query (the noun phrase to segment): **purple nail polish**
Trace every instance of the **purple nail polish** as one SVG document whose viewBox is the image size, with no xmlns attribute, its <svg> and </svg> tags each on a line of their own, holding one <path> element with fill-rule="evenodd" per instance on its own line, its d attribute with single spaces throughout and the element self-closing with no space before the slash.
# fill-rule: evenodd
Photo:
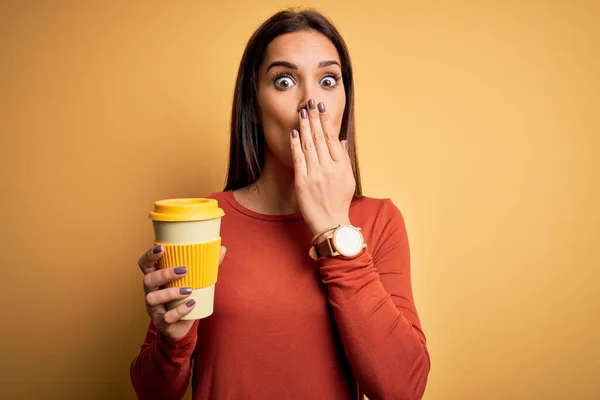
<svg viewBox="0 0 600 400">
<path fill-rule="evenodd" d="M 298 131 L 294 129 L 293 131 L 292 129 L 292 134 L 291 132 L 293 138 L 297 138 L 298 136 Z"/>
<path fill-rule="evenodd" d="M 314 110 L 315 108 L 315 101 L 314 99 L 310 99 L 308 102 L 308 105 L 309 109 Z"/>
<path fill-rule="evenodd" d="M 183 287 L 182 289 L 181 287 L 179 291 L 181 295 L 187 295 L 191 294 L 192 290 L 191 288 L 187 287 Z"/>
<path fill-rule="evenodd" d="M 189 300 L 187 303 L 186 301 L 186 306 L 191 308 L 192 307 L 194 306 L 196 302 L 194 301 L 196 300 L 193 299 Z"/>
<path fill-rule="evenodd" d="M 152 251 L 153 254 L 157 254 L 158 253 L 162 250 L 162 246 L 161 245 L 157 245 L 159 246 L 154 247 Z"/>
<path fill-rule="evenodd" d="M 180 275 L 182 275 L 186 273 L 187 269 L 185 266 L 178 266 L 180 267 L 175 267 L 173 270 L 175 274 Z"/>
<path fill-rule="evenodd" d="M 306 109 L 302 109 L 300 113 L 301 114 L 301 118 L 303 119 L 307 119 L 307 113 Z"/>
<path fill-rule="evenodd" d="M 318 108 L 321 113 L 324 113 L 326 110 L 325 106 L 323 102 L 321 102 L 318 104 Z"/>
</svg>

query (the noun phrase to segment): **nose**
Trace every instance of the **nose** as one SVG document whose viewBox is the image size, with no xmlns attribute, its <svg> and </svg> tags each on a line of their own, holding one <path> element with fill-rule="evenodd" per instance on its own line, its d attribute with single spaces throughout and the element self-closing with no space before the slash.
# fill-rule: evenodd
<svg viewBox="0 0 600 400">
<path fill-rule="evenodd" d="M 305 88 L 302 92 L 298 106 L 298 110 L 296 111 L 300 112 L 303 109 L 308 109 L 308 103 L 310 99 L 314 100 L 315 104 L 317 103 L 316 92 L 317 91 L 312 88 Z"/>
</svg>

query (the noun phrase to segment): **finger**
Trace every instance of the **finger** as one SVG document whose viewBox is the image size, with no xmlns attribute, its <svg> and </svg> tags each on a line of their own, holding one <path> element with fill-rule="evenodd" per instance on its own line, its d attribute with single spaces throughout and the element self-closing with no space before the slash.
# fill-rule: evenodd
<svg viewBox="0 0 600 400">
<path fill-rule="evenodd" d="M 308 101 L 308 118 L 313 140 L 320 165 L 325 166 L 329 164 L 332 160 L 325 138 L 321 120 L 320 122 L 319 112 L 316 107 L 314 98 Z"/>
<path fill-rule="evenodd" d="M 300 137 L 298 131 L 294 129 L 291 133 L 291 151 L 294 171 L 296 183 L 306 178 L 307 174 L 307 169 L 304 152 L 302 151 L 302 147 Z"/>
<path fill-rule="evenodd" d="M 182 299 L 188 297 L 192 293 L 192 289 L 188 287 L 177 287 L 175 288 L 170 288 L 162 289 L 150 292 L 146 294 L 146 302 L 148 306 L 153 307 L 166 304 L 171 301 Z"/>
<path fill-rule="evenodd" d="M 191 299 L 191 300 L 187 301 L 168 311 L 163 315 L 163 319 L 166 324 L 172 324 L 178 321 L 192 310 L 195 305 L 195 300 Z"/>
<path fill-rule="evenodd" d="M 187 270 L 186 266 L 180 266 L 173 268 L 165 268 L 154 271 L 149 273 L 145 275 L 143 280 L 145 292 L 148 293 L 148 292 L 158 290 L 159 287 L 167 283 L 175 281 L 181 278 L 186 274 Z"/>
<path fill-rule="evenodd" d="M 309 173 L 319 168 L 319 160 L 315 148 L 308 116 L 306 109 L 302 109 L 299 116 L 300 136 L 301 147 L 304 154 L 307 171 Z"/>
<path fill-rule="evenodd" d="M 225 246 L 221 246 L 220 251 L 219 266 L 222 263 L 225 256 L 227 252 L 227 248 Z"/>
<path fill-rule="evenodd" d="M 338 161 L 343 160 L 344 156 L 344 150 L 340 142 L 339 137 L 339 133 L 331 121 L 329 113 L 326 110 L 326 105 L 321 101 L 318 105 L 319 112 L 319 116 L 321 123 L 326 143 L 331 157 L 334 161 Z"/>
<path fill-rule="evenodd" d="M 162 245 L 158 245 L 149 250 L 143 255 L 139 258 L 138 262 L 138 266 L 144 274 L 154 271 L 156 266 L 156 262 L 161 258 L 164 252 Z"/>
</svg>

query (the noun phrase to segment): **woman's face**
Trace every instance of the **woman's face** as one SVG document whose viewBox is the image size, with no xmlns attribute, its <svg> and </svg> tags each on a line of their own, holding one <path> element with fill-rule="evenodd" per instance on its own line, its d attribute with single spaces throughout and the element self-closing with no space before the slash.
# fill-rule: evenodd
<svg viewBox="0 0 600 400">
<path fill-rule="evenodd" d="M 293 129 L 299 129 L 299 113 L 302 108 L 308 108 L 308 101 L 313 98 L 316 104 L 323 102 L 339 135 L 345 106 L 346 96 L 341 76 L 341 62 L 336 48 L 326 36 L 313 31 L 302 31 L 282 35 L 273 40 L 267 48 L 264 59 L 259 68 L 257 94 L 259 113 L 258 117 L 263 130 L 268 151 L 283 164 L 293 168 L 290 146 L 290 136 Z"/>
</svg>

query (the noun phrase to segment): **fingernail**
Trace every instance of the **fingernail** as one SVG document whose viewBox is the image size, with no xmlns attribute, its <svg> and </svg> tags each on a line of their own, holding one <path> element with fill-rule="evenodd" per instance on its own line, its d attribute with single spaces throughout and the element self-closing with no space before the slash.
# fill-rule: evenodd
<svg viewBox="0 0 600 400">
<path fill-rule="evenodd" d="M 192 290 L 192 289 L 188 287 L 183 287 L 185 288 L 180 288 L 179 292 L 180 292 L 181 295 L 186 295 L 191 294 Z"/>
<path fill-rule="evenodd" d="M 152 251 L 153 254 L 157 254 L 158 253 L 162 250 L 162 246 L 161 245 L 157 245 L 159 246 L 154 247 Z"/>
<path fill-rule="evenodd" d="M 314 99 L 310 99 L 308 102 L 308 105 L 309 109 L 314 110 L 315 108 L 315 101 Z"/>
<path fill-rule="evenodd" d="M 182 275 L 186 273 L 187 268 L 184 266 L 178 266 L 180 267 L 175 267 L 173 270 L 175 274 L 180 275 Z"/>
<path fill-rule="evenodd" d="M 297 138 L 298 136 L 298 131 L 294 129 L 293 131 L 292 129 L 292 134 L 291 132 L 293 138 Z"/>
<path fill-rule="evenodd" d="M 186 301 L 186 306 L 189 307 L 193 307 L 195 304 L 196 303 L 194 299 L 189 300 L 187 303 Z"/>
<path fill-rule="evenodd" d="M 306 109 L 302 109 L 300 113 L 301 114 L 301 118 L 303 119 L 307 119 L 307 113 Z"/>
<path fill-rule="evenodd" d="M 318 104 L 318 108 L 321 113 L 324 113 L 326 110 L 325 106 L 323 102 L 321 102 Z"/>
</svg>

